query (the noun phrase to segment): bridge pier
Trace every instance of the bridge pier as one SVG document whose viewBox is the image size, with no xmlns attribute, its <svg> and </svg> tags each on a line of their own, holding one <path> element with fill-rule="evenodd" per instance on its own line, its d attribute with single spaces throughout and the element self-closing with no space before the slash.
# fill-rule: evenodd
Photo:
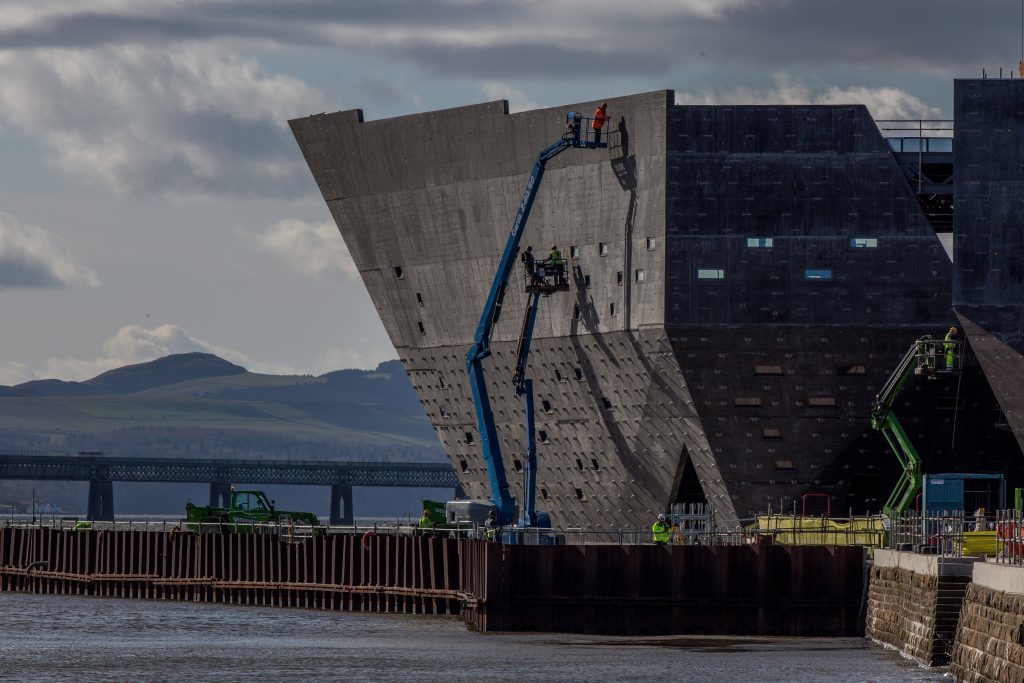
<svg viewBox="0 0 1024 683">
<path fill-rule="evenodd" d="M 211 507 L 219 507 L 226 508 L 230 506 L 231 488 L 230 483 L 210 482 L 209 499 L 208 505 Z"/>
<path fill-rule="evenodd" d="M 113 495 L 113 481 L 107 481 L 89 480 L 87 519 L 94 521 L 114 521 Z"/>
<path fill-rule="evenodd" d="M 352 497 L 352 485 L 331 485 L 330 517 L 329 523 L 333 526 L 347 526 L 354 524 L 354 515 Z"/>
</svg>

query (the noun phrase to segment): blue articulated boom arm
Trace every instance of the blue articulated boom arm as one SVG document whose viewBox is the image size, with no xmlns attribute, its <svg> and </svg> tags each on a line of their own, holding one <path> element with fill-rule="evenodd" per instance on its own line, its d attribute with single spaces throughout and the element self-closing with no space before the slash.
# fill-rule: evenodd
<svg viewBox="0 0 1024 683">
<path fill-rule="evenodd" d="M 562 152 L 573 147 L 593 148 L 607 146 L 581 140 L 581 117 L 570 112 L 569 119 L 571 125 L 575 121 L 563 136 L 540 152 L 531 171 L 476 330 L 473 345 L 467 355 L 467 367 L 481 441 L 482 452 L 488 472 L 493 502 L 497 510 L 498 524 L 507 525 L 515 521 L 516 505 L 510 493 L 488 395 L 482 362 L 490 353 L 490 338 L 493 326 L 499 317 L 508 282 L 515 264 L 521 240 L 548 162 Z M 528 412 L 532 405 L 532 390 L 528 399 Z M 517 396 L 527 391 L 525 385 L 521 391 L 517 388 Z M 533 316 L 537 308 L 533 304 Z"/>
</svg>

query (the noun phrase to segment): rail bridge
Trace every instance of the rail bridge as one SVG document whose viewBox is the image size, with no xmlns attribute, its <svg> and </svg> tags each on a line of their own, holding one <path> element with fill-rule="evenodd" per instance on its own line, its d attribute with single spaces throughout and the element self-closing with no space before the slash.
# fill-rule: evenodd
<svg viewBox="0 0 1024 683">
<path fill-rule="evenodd" d="M 113 482 L 151 482 L 210 483 L 209 505 L 227 505 L 231 483 L 298 485 L 322 485 L 331 487 L 330 524 L 351 524 L 353 520 L 352 488 L 358 486 L 455 488 L 458 495 L 461 491 L 457 477 L 448 463 L 418 462 L 377 462 L 178 458 L 123 456 L 108 456 L 98 452 L 56 453 L 0 452 L 0 479 L 25 480 L 89 481 L 88 518 L 94 520 L 113 520 Z"/>
</svg>

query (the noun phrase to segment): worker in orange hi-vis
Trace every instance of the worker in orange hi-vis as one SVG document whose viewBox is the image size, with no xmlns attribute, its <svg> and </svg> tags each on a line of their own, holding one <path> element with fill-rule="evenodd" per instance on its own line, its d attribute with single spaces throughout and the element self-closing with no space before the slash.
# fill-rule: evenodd
<svg viewBox="0 0 1024 683">
<path fill-rule="evenodd" d="M 594 131 L 594 140 L 598 145 L 601 141 L 601 136 L 603 127 L 610 117 L 606 114 L 607 106 L 607 102 L 602 102 L 600 106 L 596 109 L 592 122 L 592 127 Z"/>
</svg>

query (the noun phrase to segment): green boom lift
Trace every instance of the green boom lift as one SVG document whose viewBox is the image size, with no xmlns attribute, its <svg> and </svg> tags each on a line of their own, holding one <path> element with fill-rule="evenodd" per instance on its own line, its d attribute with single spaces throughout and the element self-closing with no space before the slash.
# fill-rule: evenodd
<svg viewBox="0 0 1024 683">
<path fill-rule="evenodd" d="M 926 335 L 916 340 L 910 347 L 877 396 L 871 412 L 871 426 L 882 433 L 900 463 L 902 474 L 882 509 L 886 515 L 903 514 L 910 506 L 922 485 L 922 468 L 921 459 L 912 442 L 892 409 L 895 400 L 912 374 L 923 375 L 932 380 L 944 375 L 957 375 L 960 371 L 962 355 L 959 351 L 959 341 L 937 341 Z M 954 362 L 947 364 L 948 352 L 952 349 Z"/>
</svg>

